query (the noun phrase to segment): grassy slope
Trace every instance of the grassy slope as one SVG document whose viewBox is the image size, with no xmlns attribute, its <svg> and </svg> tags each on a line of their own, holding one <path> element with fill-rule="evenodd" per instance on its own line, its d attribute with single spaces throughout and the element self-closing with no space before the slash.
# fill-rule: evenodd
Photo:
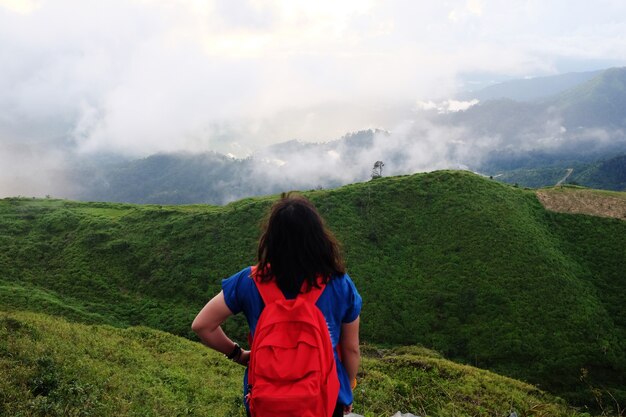
<svg viewBox="0 0 626 417">
<path fill-rule="evenodd" d="M 108 326 L 76 324 L 41 314 L 0 312 L 0 416 L 239 416 L 243 416 L 240 393 L 243 369 L 201 345 L 169 334 L 143 327 L 121 329 Z M 457 365 L 423 349 L 412 348 L 383 352 L 372 350 L 375 355 L 364 359 L 355 401 L 356 411 L 368 417 L 393 415 L 397 410 L 410 411 L 425 416 L 482 416 L 505 415 L 514 410 L 523 415 L 548 416 L 580 416 L 557 399 L 546 394 L 529 385 L 468 366 Z"/>
<path fill-rule="evenodd" d="M 443 352 L 446 356 L 538 383 L 573 400 L 591 402 L 587 387 L 579 381 L 581 367 L 587 369 L 590 383 L 608 388 L 622 401 L 626 401 L 624 392 L 626 321 L 613 304 L 624 292 L 624 276 L 614 271 L 626 270 L 626 222 L 547 213 L 534 194 L 463 172 L 442 172 L 387 178 L 328 191 L 307 192 L 345 246 L 349 271 L 365 300 L 362 337 L 366 341 L 391 345 L 420 343 Z M 170 207 L 7 199 L 0 202 L 0 284 L 0 301 L 5 306 L 53 312 L 83 321 L 119 325 L 142 324 L 187 336 L 189 323 L 206 300 L 219 289 L 219 280 L 253 262 L 259 221 L 274 198 L 245 199 L 222 208 L 206 206 Z M 230 321 L 228 331 L 244 339 L 243 319 Z M 570 243 L 572 236 L 589 236 L 588 251 Z M 595 259 L 595 254 L 604 250 L 612 254 Z M 14 296 L 16 286 L 24 287 L 19 298 Z M 607 277 L 601 281 L 592 279 L 595 275 Z"/>
</svg>

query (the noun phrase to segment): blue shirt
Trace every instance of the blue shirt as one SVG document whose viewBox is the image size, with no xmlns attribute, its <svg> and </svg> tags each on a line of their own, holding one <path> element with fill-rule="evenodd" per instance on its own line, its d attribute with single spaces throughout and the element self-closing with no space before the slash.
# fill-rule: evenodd
<svg viewBox="0 0 626 417">
<path fill-rule="evenodd" d="M 352 404 L 353 398 L 349 379 L 344 366 L 338 358 L 336 347 L 339 343 L 342 323 L 351 323 L 359 316 L 362 305 L 362 300 L 354 284 L 348 275 L 344 274 L 330 280 L 316 303 L 326 320 L 331 338 L 340 385 L 338 403 L 345 405 Z M 264 303 L 253 280 L 249 277 L 252 269 L 248 267 L 221 282 L 226 304 L 233 314 L 243 312 L 249 325 L 251 335 L 253 336 L 261 313 L 264 307 Z M 244 394 L 247 387 L 247 369 L 244 379 Z M 286 298 L 291 299 L 295 298 L 295 294 L 285 294 Z"/>
</svg>

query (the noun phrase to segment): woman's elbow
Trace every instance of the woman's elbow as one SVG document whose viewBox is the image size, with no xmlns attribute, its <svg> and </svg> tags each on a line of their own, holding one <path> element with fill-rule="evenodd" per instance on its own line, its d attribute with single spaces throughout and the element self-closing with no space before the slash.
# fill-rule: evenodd
<svg viewBox="0 0 626 417">
<path fill-rule="evenodd" d="M 195 333 L 197 334 L 207 327 L 206 326 L 206 325 L 196 318 L 192 323 L 191 326 L 191 330 Z"/>
<path fill-rule="evenodd" d="M 199 332 L 206 333 L 210 333 L 216 330 L 226 318 L 232 314 L 231 310 L 228 307 L 225 302 L 224 297 L 222 292 L 221 292 L 209 301 L 197 315 L 191 325 L 192 331 L 199 335 Z"/>
<path fill-rule="evenodd" d="M 342 348 L 344 354 L 348 354 L 348 355 L 360 357 L 360 349 L 358 344 L 356 345 L 348 345 Z"/>
<path fill-rule="evenodd" d="M 360 357 L 360 350 L 359 345 L 357 342 L 356 344 L 352 343 L 342 343 L 341 346 L 341 353 L 343 357 L 349 356 L 352 357 Z"/>
</svg>

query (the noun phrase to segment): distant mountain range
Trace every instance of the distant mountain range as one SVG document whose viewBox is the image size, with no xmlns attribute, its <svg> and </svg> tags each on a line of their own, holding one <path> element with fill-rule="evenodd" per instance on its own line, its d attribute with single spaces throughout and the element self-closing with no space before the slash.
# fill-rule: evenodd
<svg viewBox="0 0 626 417">
<path fill-rule="evenodd" d="M 489 87 L 464 98 L 482 100 L 463 111 L 443 111 L 437 106 L 415 110 L 415 119 L 389 131 L 371 129 L 349 134 L 338 140 L 322 143 L 308 143 L 295 140 L 269 146 L 244 159 L 238 159 L 211 152 L 199 154 L 161 154 L 135 160 L 113 160 L 82 162 L 67 174 L 71 182 L 78 185 L 78 191 L 68 197 L 84 200 L 170 204 L 199 203 L 223 204 L 243 197 L 275 193 L 295 189 L 328 188 L 368 179 L 375 161 L 384 161 L 383 175 L 397 175 L 443 168 L 464 168 L 528 186 L 549 185 L 559 169 L 576 167 L 571 178 L 582 185 L 624 190 L 626 181 L 618 157 L 626 154 L 626 67 L 607 70 L 512 81 Z"/>
<path fill-rule="evenodd" d="M 511 80 L 489 86 L 476 91 L 466 92 L 459 94 L 458 98 L 461 100 L 471 100 L 476 99 L 482 102 L 489 100 L 508 99 L 516 101 L 532 101 L 556 95 L 562 92 L 575 87 L 601 74 L 604 71 L 575 72 L 550 76 Z"/>
<path fill-rule="evenodd" d="M 491 176 L 497 180 L 522 186 L 536 188 L 556 185 L 561 179 L 566 184 L 582 185 L 593 188 L 618 191 L 626 190 L 626 154 L 612 158 L 592 163 L 569 162 L 545 167 L 531 168 L 525 168 L 501 172 Z"/>
</svg>

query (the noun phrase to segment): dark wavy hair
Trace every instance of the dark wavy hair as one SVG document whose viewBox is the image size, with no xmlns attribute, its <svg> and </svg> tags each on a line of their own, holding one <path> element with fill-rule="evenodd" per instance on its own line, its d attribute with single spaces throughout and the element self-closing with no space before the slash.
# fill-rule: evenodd
<svg viewBox="0 0 626 417">
<path fill-rule="evenodd" d="M 322 218 L 313 204 L 305 197 L 291 193 L 282 195 L 280 200 L 274 203 L 263 226 L 258 247 L 258 273 L 262 281 L 266 282 L 275 279 L 280 289 L 291 294 L 299 292 L 304 279 L 308 284 L 308 288 L 317 287 L 317 276 L 321 277 L 323 283 L 327 283 L 333 276 L 345 274 L 345 267 L 338 241 L 326 227 Z"/>
</svg>

